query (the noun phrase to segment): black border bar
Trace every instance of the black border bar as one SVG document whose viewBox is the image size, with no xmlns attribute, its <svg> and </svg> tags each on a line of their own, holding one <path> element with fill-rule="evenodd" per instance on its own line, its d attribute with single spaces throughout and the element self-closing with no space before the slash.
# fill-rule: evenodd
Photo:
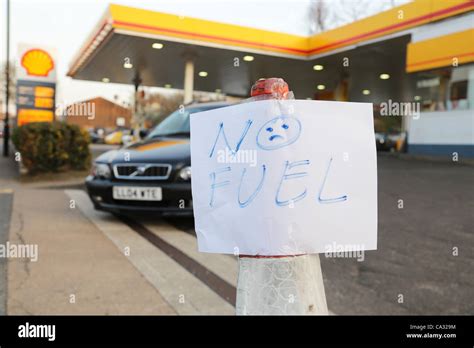
<svg viewBox="0 0 474 348">
<path fill-rule="evenodd" d="M 232 344 L 246 345 L 251 344 L 265 345 L 272 344 L 282 344 L 292 347 L 299 344 L 308 344 L 312 346 L 325 345 L 356 345 L 361 344 L 425 346 L 444 346 L 451 347 L 460 346 L 473 347 L 474 339 L 474 321 L 472 316 L 270 316 L 85 316 L 2 316 L 0 320 L 0 344 L 2 348 L 16 346 L 49 346 L 71 344 L 129 345 L 134 347 L 142 345 L 211 344 L 227 345 Z M 26 323 L 30 325 L 55 325 L 55 341 L 50 341 L 46 338 L 18 338 L 19 326 Z M 406 334 L 448 334 L 457 336 L 448 338 L 408 338 Z"/>
</svg>

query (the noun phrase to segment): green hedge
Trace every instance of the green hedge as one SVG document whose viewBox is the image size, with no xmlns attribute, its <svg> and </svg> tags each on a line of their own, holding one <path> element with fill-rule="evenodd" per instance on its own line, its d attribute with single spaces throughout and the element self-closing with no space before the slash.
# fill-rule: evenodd
<svg viewBox="0 0 474 348">
<path fill-rule="evenodd" d="M 15 145 L 16 149 L 20 152 L 23 164 L 27 168 L 29 173 L 33 174 L 41 172 L 54 172 L 63 171 L 71 169 L 78 170 L 84 170 L 89 168 L 91 163 L 91 154 L 89 149 L 90 139 L 89 134 L 75 125 L 70 125 L 63 122 L 43 123 L 31 123 L 15 128 L 12 135 L 12 140 Z"/>
</svg>

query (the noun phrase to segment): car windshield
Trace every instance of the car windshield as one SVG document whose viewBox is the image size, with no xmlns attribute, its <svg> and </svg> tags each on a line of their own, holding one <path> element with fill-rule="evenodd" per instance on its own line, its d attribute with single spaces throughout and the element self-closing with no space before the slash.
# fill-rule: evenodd
<svg viewBox="0 0 474 348">
<path fill-rule="evenodd" d="M 199 106 L 183 109 L 185 110 L 178 110 L 174 112 L 167 117 L 152 130 L 148 136 L 148 138 L 152 138 L 156 137 L 174 135 L 189 135 L 190 131 L 190 120 L 189 118 L 190 114 L 223 107 L 228 105 L 222 104 L 218 104 L 216 105 L 208 105 L 199 107 Z"/>
</svg>

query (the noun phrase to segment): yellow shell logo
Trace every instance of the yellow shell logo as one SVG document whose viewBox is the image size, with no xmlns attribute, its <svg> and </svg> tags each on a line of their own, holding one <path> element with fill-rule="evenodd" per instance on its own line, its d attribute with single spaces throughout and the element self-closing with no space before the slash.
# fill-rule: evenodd
<svg viewBox="0 0 474 348">
<path fill-rule="evenodd" d="M 54 62 L 51 56 L 45 51 L 41 49 L 31 49 L 24 54 L 21 60 L 21 64 L 26 70 L 28 75 L 38 76 L 42 76 L 44 77 L 48 75 L 50 71 L 54 69 Z"/>
</svg>

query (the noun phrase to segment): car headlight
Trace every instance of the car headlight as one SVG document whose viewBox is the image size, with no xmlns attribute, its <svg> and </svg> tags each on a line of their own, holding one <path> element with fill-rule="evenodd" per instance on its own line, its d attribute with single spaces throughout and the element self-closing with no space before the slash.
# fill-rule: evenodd
<svg viewBox="0 0 474 348">
<path fill-rule="evenodd" d="M 108 164 L 99 163 L 95 163 L 92 168 L 92 170 L 91 174 L 95 177 L 99 178 L 103 178 L 107 179 L 111 177 L 111 172 L 110 168 Z"/>
<path fill-rule="evenodd" d="M 191 168 L 192 167 L 188 166 L 183 168 L 179 171 L 179 176 L 182 180 L 186 180 L 186 181 L 191 179 Z"/>
</svg>

